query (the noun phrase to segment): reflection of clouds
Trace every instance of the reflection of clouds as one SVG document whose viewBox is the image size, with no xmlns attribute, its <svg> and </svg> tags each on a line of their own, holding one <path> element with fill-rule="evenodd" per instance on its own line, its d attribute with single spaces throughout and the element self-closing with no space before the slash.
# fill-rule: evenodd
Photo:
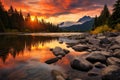
<svg viewBox="0 0 120 80">
<path fill-rule="evenodd" d="M 10 74 L 8 77 L 9 80 L 17 80 L 15 79 L 20 80 L 24 78 L 27 80 L 31 79 L 32 80 L 36 79 L 43 80 L 53 80 L 52 76 L 51 75 L 51 71 L 53 70 L 57 70 L 62 72 L 63 71 L 61 67 L 53 65 L 47 65 L 47 64 L 34 61 L 29 60 L 28 63 L 28 64 L 21 68 L 11 73 Z"/>
</svg>

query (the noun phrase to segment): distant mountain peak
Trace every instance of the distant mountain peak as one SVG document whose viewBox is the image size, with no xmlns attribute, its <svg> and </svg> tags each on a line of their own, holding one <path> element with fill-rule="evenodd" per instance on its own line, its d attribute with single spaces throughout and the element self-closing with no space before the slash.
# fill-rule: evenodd
<svg viewBox="0 0 120 80">
<path fill-rule="evenodd" d="M 92 18 L 89 16 L 85 16 L 81 18 L 76 22 L 80 22 L 83 23 L 91 20 Z"/>
</svg>

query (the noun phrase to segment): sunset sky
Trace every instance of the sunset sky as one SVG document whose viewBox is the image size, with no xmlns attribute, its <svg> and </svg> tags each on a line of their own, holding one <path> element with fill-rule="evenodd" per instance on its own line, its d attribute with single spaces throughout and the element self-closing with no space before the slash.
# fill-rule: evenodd
<svg viewBox="0 0 120 80">
<path fill-rule="evenodd" d="M 102 9 L 104 4 L 107 4 L 110 10 L 112 11 L 112 7 L 116 0 L 1 0 L 6 9 L 8 9 L 10 5 L 14 5 L 12 6 L 18 10 L 20 10 L 21 9 L 24 15 L 29 12 L 33 16 L 38 16 L 40 20 L 42 18 L 43 18 L 47 21 L 51 22 L 55 24 L 65 21 L 77 21 L 77 20 L 85 15 L 88 15 L 94 17 L 95 15 L 99 15 Z"/>
</svg>

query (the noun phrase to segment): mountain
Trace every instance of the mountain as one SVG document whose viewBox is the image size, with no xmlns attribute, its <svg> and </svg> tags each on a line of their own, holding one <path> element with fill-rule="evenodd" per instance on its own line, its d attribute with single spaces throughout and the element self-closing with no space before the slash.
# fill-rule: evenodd
<svg viewBox="0 0 120 80">
<path fill-rule="evenodd" d="M 76 22 L 63 22 L 59 24 L 59 27 L 65 31 L 88 31 L 92 29 L 94 22 L 94 18 L 92 18 L 89 16 L 85 16 L 81 18 Z"/>
<path fill-rule="evenodd" d="M 68 27 L 74 25 L 79 25 L 83 23 L 79 22 L 75 22 L 65 21 L 67 22 L 63 22 L 59 24 L 60 29 L 62 27 Z"/>
<path fill-rule="evenodd" d="M 83 23 L 91 20 L 92 18 L 89 16 L 85 16 L 81 18 L 76 22 L 80 22 Z"/>
<path fill-rule="evenodd" d="M 69 27 L 73 25 L 80 25 L 86 22 L 91 20 L 92 18 L 89 16 L 85 16 L 81 18 L 76 22 L 67 21 L 65 22 L 61 22 L 59 25 L 59 27 Z"/>
</svg>

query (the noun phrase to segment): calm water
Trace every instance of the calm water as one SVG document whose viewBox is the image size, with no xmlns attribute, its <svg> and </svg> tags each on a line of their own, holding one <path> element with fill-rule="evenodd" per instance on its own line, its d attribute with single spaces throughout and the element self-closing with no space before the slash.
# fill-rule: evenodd
<svg viewBox="0 0 120 80">
<path fill-rule="evenodd" d="M 65 47 L 67 46 L 66 43 L 67 42 L 74 41 L 72 40 L 67 39 L 67 37 L 62 37 L 64 36 L 68 36 L 68 34 L 60 34 L 51 33 L 53 34 L 48 33 L 44 34 L 36 33 L 38 34 L 33 33 L 35 34 L 16 34 L 18 35 L 12 34 L 1 34 L 0 37 L 0 80 L 52 80 L 51 74 L 51 70 L 57 70 L 62 71 L 67 73 L 71 69 L 69 64 L 72 59 L 79 56 L 79 55 L 83 53 L 77 52 L 76 53 L 73 49 Z M 70 50 L 70 53 L 68 54 L 63 58 L 57 62 L 49 65 L 45 63 L 45 61 L 56 57 L 50 50 L 50 48 L 56 48 L 54 47 L 58 46 L 62 48 Z M 59 42 L 61 41 L 65 41 L 61 44 Z M 69 34 L 70 35 L 77 35 L 75 34 Z M 78 33 L 77 34 L 78 36 Z"/>
</svg>

